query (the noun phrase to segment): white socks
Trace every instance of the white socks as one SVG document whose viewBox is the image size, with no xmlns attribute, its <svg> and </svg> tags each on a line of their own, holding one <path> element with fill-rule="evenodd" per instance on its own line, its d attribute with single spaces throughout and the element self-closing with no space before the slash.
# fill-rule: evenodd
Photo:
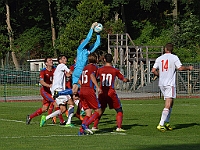
<svg viewBox="0 0 200 150">
<path fill-rule="evenodd" d="M 71 118 L 73 117 L 74 113 L 74 106 L 73 105 L 69 105 L 68 112 L 68 119 L 66 124 L 71 124 Z"/>
<path fill-rule="evenodd" d="M 46 115 L 46 120 L 47 120 L 51 118 L 52 118 L 61 114 L 61 110 L 57 110 L 55 111 L 47 116 Z"/>
<path fill-rule="evenodd" d="M 169 109 L 168 108 L 164 108 L 162 112 L 162 114 L 161 119 L 159 124 L 162 126 L 164 126 L 164 123 L 167 119 L 169 113 Z"/>
<path fill-rule="evenodd" d="M 169 123 L 170 122 L 170 118 L 172 110 L 172 108 L 170 108 L 169 111 L 169 113 L 165 121 L 165 122 Z"/>
</svg>

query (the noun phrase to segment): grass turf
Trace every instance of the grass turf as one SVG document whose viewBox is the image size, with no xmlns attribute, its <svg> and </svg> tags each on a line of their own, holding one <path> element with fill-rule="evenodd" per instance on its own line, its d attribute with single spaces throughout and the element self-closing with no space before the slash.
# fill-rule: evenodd
<svg viewBox="0 0 200 150">
<path fill-rule="evenodd" d="M 77 150 L 81 149 L 90 150 L 145 150 L 179 150 L 177 149 L 186 150 L 195 150 L 200 148 L 200 121 L 199 119 L 200 113 L 199 109 L 200 103 L 199 99 L 176 99 L 175 102 L 171 117 L 171 124 L 174 129 L 173 131 L 159 132 L 156 128 L 159 122 L 164 103 L 160 98 L 159 100 L 125 100 L 121 101 L 123 106 L 124 113 L 123 128 L 127 130 L 126 132 L 120 133 L 114 131 L 116 126 L 115 111 L 107 109 L 101 120 L 99 125 L 100 131 L 95 133 L 94 135 L 78 136 L 77 135 L 81 122 L 75 117 L 72 119 L 75 126 L 74 128 L 67 128 L 59 125 L 59 122 L 55 125 L 51 124 L 51 120 L 48 120 L 44 127 L 39 127 L 40 115 L 32 120 L 30 125 L 25 124 L 26 115 L 32 113 L 41 106 L 41 102 L 0 102 L 0 150 L 18 150 L 25 149 L 32 150 L 41 149 L 45 150 L 66 149 Z M 67 119 L 64 114 L 65 119 Z"/>
</svg>

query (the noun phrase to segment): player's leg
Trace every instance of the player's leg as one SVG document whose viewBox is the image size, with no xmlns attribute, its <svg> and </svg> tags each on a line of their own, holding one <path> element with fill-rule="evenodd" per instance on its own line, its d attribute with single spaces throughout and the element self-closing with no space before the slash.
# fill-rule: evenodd
<svg viewBox="0 0 200 150">
<path fill-rule="evenodd" d="M 90 118 L 92 114 L 92 110 L 88 108 L 86 110 L 85 108 L 85 113 L 86 113 L 85 117 L 83 119 L 80 129 L 79 133 L 93 134 L 93 133 L 88 127 L 87 123 Z"/>
<path fill-rule="evenodd" d="M 170 118 L 170 109 L 173 104 L 173 98 L 172 98 L 174 94 L 174 88 L 169 86 L 165 87 L 161 87 L 161 90 L 164 96 L 165 101 L 165 105 L 161 115 L 161 117 L 158 127 L 157 125 L 157 129 L 163 132 L 166 130 L 166 129 L 164 125 L 165 121 Z"/>
<path fill-rule="evenodd" d="M 58 114 L 58 117 L 60 121 L 60 125 L 65 125 L 66 123 L 62 115 L 64 111 L 65 113 L 66 109 L 65 107 L 65 110 L 61 110 L 61 114 Z M 57 104 L 56 102 L 52 103 L 54 104 L 55 110 L 56 111 L 60 109 L 60 108 Z M 52 117 L 55 118 L 57 117 Z"/>
<path fill-rule="evenodd" d="M 116 131 L 122 132 L 120 131 L 124 131 L 126 130 L 122 129 L 123 116 L 123 112 L 122 107 L 120 100 L 117 95 L 115 91 L 114 90 L 110 90 L 109 92 L 109 96 L 110 98 L 108 100 L 108 104 L 110 109 L 115 109 L 116 113 L 116 122 L 117 126 Z"/>
<path fill-rule="evenodd" d="M 43 103 L 42 107 L 36 110 L 36 111 L 29 115 L 27 115 L 26 120 L 26 124 L 29 125 L 31 121 L 34 117 L 36 117 L 40 115 L 44 112 L 46 112 L 50 104 L 49 102 L 44 99 L 43 98 L 43 102 L 41 103 Z"/>
<path fill-rule="evenodd" d="M 100 130 L 98 128 L 98 126 L 99 122 L 102 116 L 105 111 L 105 108 L 101 107 L 101 116 L 100 114 L 98 118 L 95 119 L 97 120 L 94 120 L 94 122 L 93 126 L 91 130 L 94 131 Z"/>
<path fill-rule="evenodd" d="M 52 113 L 54 108 L 54 103 L 52 102 L 49 107 L 48 111 L 48 115 Z M 55 124 L 56 124 L 56 117 L 53 117 L 52 119 L 52 123 Z M 56 108 L 55 109 L 56 111 Z"/>
<path fill-rule="evenodd" d="M 69 100 L 67 100 L 68 110 L 68 119 L 66 125 L 70 125 L 71 127 L 71 122 L 74 112 L 74 102 L 71 97 L 69 94 L 67 99 Z"/>
<path fill-rule="evenodd" d="M 100 107 L 101 107 L 99 100 L 97 98 L 95 93 L 93 89 L 90 91 L 89 90 L 87 95 L 86 93 L 86 97 L 85 100 L 87 104 L 88 108 L 94 110 L 94 112 L 90 117 L 84 124 L 88 127 L 89 127 L 89 125 L 97 119 L 99 118 L 99 117 L 102 113 L 102 111 Z"/>
<path fill-rule="evenodd" d="M 117 127 L 116 131 L 126 131 L 123 129 L 122 128 L 123 115 L 123 111 L 121 106 L 120 108 L 116 109 L 115 109 L 117 113 L 116 116 Z"/>
<path fill-rule="evenodd" d="M 72 75 L 72 92 L 74 95 L 78 94 L 78 87 L 79 89 L 78 85 L 78 81 L 82 72 L 82 68 L 75 68 Z"/>
<path fill-rule="evenodd" d="M 63 107 L 60 107 L 66 104 L 66 96 L 58 96 L 60 97 L 56 98 L 56 103 L 60 108 L 60 109 L 55 111 L 55 112 L 52 113 L 47 116 L 44 116 L 44 114 L 41 118 L 40 125 L 40 127 L 44 126 L 44 125 L 48 119 L 52 118 L 61 114 L 63 114 L 61 113 L 65 111 Z"/>
<path fill-rule="evenodd" d="M 81 111 L 82 107 L 81 103 L 79 99 L 80 98 L 76 96 L 75 98 L 75 94 L 73 97 L 73 98 L 75 105 L 76 103 L 77 109 L 75 114 L 75 118 L 76 117 L 80 120 L 81 120 L 82 122 L 83 118 L 81 114 Z"/>
</svg>

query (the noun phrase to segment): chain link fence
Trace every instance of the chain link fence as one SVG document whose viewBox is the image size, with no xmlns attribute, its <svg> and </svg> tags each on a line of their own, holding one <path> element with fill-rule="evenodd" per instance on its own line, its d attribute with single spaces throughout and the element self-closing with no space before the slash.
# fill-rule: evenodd
<svg viewBox="0 0 200 150">
<path fill-rule="evenodd" d="M 7 66 L 0 69 L 0 101 L 15 100 L 36 100 L 41 99 L 40 93 L 40 89 L 41 85 L 39 83 L 39 71 L 30 71 L 30 66 L 22 66 L 20 71 L 11 66 Z M 158 87 L 158 78 L 154 78 L 154 74 L 145 72 L 145 68 L 143 72 L 139 71 L 138 70 L 136 78 L 132 74 L 130 77 L 130 82 L 124 84 L 121 80 L 116 80 L 115 86 L 116 90 L 126 93 L 131 95 L 138 95 L 136 93 L 141 93 L 142 96 L 148 93 L 152 93 L 152 95 L 159 95 L 160 91 Z M 194 71 L 177 71 L 177 76 L 176 80 L 177 88 L 177 96 L 183 95 L 187 96 L 196 95 L 198 96 L 200 93 L 200 63 L 194 64 L 183 64 L 186 65 L 194 65 Z M 126 66 L 119 67 L 115 66 L 116 68 L 120 68 L 123 72 L 125 76 L 127 76 L 126 71 Z"/>
</svg>

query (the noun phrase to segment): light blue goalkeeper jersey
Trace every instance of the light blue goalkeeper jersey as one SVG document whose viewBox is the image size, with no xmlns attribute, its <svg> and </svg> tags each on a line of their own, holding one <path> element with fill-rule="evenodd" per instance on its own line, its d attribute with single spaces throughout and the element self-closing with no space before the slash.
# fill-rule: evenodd
<svg viewBox="0 0 200 150">
<path fill-rule="evenodd" d="M 79 46 L 77 50 L 77 58 L 75 68 L 72 75 L 72 84 L 77 84 L 83 69 L 86 65 L 87 64 L 88 56 L 91 52 L 92 53 L 99 47 L 100 43 L 100 35 L 98 32 L 97 35 L 96 42 L 87 49 L 86 46 L 88 44 L 92 37 L 93 31 L 92 27 L 89 31 L 89 32 L 86 38 Z"/>
</svg>

